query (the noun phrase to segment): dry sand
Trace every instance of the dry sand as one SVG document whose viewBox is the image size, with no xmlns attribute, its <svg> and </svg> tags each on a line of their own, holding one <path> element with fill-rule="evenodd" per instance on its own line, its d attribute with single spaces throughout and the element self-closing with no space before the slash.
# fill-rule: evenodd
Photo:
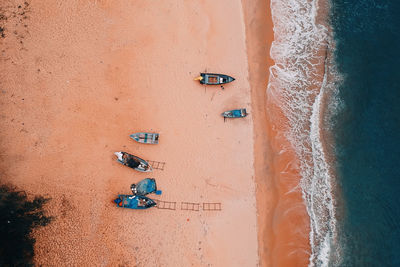
<svg viewBox="0 0 400 267">
<path fill-rule="evenodd" d="M 57 218 L 51 225 L 36 232 L 36 263 L 45 266 L 204 266 L 254 266 L 258 264 L 257 226 L 253 158 L 253 116 L 224 122 L 219 113 L 229 109 L 245 107 L 252 114 L 245 36 L 245 28 L 241 1 L 224 0 L 216 1 L 51 1 L 21 1 L 13 0 L 2 4 L 2 9 L 10 18 L 4 22 L 5 38 L 1 38 L 1 159 L 2 180 L 13 184 L 32 194 L 40 194 L 53 198 L 48 207 L 50 214 Z M 111 200 L 119 193 L 129 193 L 129 185 L 149 176 L 119 165 L 113 158 L 113 152 L 120 150 L 130 152 L 143 158 L 167 162 L 164 171 L 155 171 L 149 175 L 156 178 L 159 189 L 163 190 L 162 200 L 177 201 L 177 211 L 155 209 L 136 211 L 115 208 Z M 238 78 L 222 90 L 218 87 L 204 87 L 192 79 L 206 69 L 211 72 L 222 72 Z M 161 134 L 159 146 L 142 145 L 130 140 L 129 134 L 141 131 L 155 131 Z M 186 211 L 179 209 L 182 201 L 199 203 L 208 202 L 222 202 L 222 211 Z M 18 5 L 24 8 L 24 15 Z"/>
</svg>

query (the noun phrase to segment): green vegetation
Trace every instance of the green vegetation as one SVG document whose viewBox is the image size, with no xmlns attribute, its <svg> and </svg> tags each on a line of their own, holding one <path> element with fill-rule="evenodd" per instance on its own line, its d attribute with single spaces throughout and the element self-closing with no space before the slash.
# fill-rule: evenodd
<svg viewBox="0 0 400 267">
<path fill-rule="evenodd" d="M 48 225 L 51 222 L 52 218 L 44 215 L 43 205 L 51 199 L 35 196 L 33 200 L 29 201 L 25 192 L 23 191 L 17 191 L 16 188 L 6 185 L 1 185 L 0 188 L 0 266 L 33 266 L 34 247 L 35 241 L 31 234 L 34 228 Z"/>
</svg>

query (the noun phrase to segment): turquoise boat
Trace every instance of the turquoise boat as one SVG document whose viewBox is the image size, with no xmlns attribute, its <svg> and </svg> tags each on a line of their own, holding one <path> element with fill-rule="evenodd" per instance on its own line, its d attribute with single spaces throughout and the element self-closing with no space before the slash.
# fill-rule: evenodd
<svg viewBox="0 0 400 267">
<path fill-rule="evenodd" d="M 147 209 L 153 207 L 154 207 L 158 204 L 155 201 L 147 197 L 138 195 L 121 195 L 123 194 L 117 196 L 119 197 L 115 199 L 114 202 L 117 206 L 118 207 L 122 208 L 135 209 Z"/>
<path fill-rule="evenodd" d="M 158 144 L 159 136 L 159 134 L 157 133 L 149 133 L 142 132 L 138 133 L 135 133 L 130 135 L 131 138 L 136 141 L 140 143 L 149 144 Z"/>
<path fill-rule="evenodd" d="M 200 73 L 200 76 L 194 79 L 197 80 L 202 84 L 211 85 L 220 85 L 224 84 L 229 83 L 235 80 L 236 79 L 232 77 L 227 75 L 222 74 L 210 73 Z"/>
<path fill-rule="evenodd" d="M 144 196 L 148 194 L 154 193 L 157 195 L 161 195 L 162 193 L 162 191 L 161 190 L 157 190 L 157 187 L 156 182 L 154 178 L 145 178 L 136 184 L 132 184 L 131 187 L 131 188 L 133 195 L 137 195 Z"/>
<path fill-rule="evenodd" d="M 241 109 L 237 109 L 224 112 L 221 114 L 224 118 L 239 118 L 246 117 L 248 114 L 245 108 Z"/>
</svg>

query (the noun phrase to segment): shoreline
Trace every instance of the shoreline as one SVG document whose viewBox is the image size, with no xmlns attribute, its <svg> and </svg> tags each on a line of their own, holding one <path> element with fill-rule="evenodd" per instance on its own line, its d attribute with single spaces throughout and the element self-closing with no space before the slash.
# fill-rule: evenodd
<svg viewBox="0 0 400 267">
<path fill-rule="evenodd" d="M 274 37 L 270 1 L 256 1 L 250 2 L 243 1 L 246 25 L 246 39 L 249 67 L 249 73 L 252 97 L 252 102 L 254 121 L 254 138 L 255 172 L 257 207 L 258 241 L 260 266 L 307 266 L 311 250 L 309 242 L 310 221 L 300 189 L 292 190 L 300 181 L 301 177 L 297 165 L 297 156 L 288 141 L 279 131 L 282 122 L 286 119 L 281 110 L 275 103 L 267 91 L 271 66 L 275 64 L 270 55 L 270 50 Z"/>
<path fill-rule="evenodd" d="M 275 23 L 274 29 L 278 37 L 271 50 L 271 55 L 277 63 L 271 69 L 272 74 L 268 87 L 268 110 L 273 113 L 275 120 L 273 125 L 276 136 L 270 139 L 275 149 L 279 153 L 275 159 L 276 179 L 281 196 L 277 211 L 276 231 L 283 233 L 276 248 L 282 252 L 281 257 L 277 257 L 281 263 L 288 264 L 293 260 L 299 262 L 303 265 L 325 262 L 325 250 L 329 242 L 329 233 L 326 228 L 325 214 L 333 214 L 330 195 L 329 175 L 326 171 L 326 160 L 316 132 L 320 118 L 314 118 L 324 110 L 314 110 L 321 107 L 317 104 L 322 89 L 325 68 L 326 28 L 322 23 L 314 23 L 324 21 L 326 9 L 321 9 L 318 1 L 304 3 L 299 1 L 292 8 L 288 8 L 284 2 L 272 0 L 272 16 Z M 285 246 L 292 254 L 284 254 Z M 299 50 L 305 51 L 302 55 L 298 55 Z M 288 27 L 294 31 L 287 32 Z M 305 27 L 296 28 L 300 24 Z"/>
</svg>

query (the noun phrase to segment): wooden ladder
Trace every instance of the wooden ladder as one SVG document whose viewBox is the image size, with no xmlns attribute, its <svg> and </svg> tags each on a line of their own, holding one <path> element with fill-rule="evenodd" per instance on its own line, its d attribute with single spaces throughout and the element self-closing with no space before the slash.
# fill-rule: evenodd
<svg viewBox="0 0 400 267">
<path fill-rule="evenodd" d="M 200 203 L 183 202 L 181 202 L 181 210 L 185 210 L 198 211 L 200 210 Z"/>
<path fill-rule="evenodd" d="M 175 210 L 176 210 L 176 202 L 162 201 L 160 200 L 152 199 L 157 203 L 156 208 L 160 209 Z"/>
<path fill-rule="evenodd" d="M 161 170 L 165 170 L 164 169 L 166 163 L 165 162 L 161 162 L 149 160 L 146 160 L 150 165 L 153 169 Z"/>
<path fill-rule="evenodd" d="M 221 203 L 201 203 L 203 204 L 202 207 L 204 211 L 220 211 L 222 210 L 222 206 Z"/>
</svg>

